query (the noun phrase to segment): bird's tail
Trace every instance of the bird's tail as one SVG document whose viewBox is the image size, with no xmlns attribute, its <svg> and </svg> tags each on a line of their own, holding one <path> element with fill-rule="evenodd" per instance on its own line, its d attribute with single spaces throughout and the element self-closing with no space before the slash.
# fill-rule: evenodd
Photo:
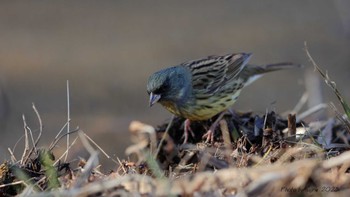
<svg viewBox="0 0 350 197">
<path fill-rule="evenodd" d="M 246 82 L 245 86 L 249 85 L 250 84 L 262 76 L 262 74 L 269 72 L 276 71 L 284 69 L 297 68 L 301 68 L 302 66 L 303 65 L 287 62 L 283 62 L 281 63 L 269 64 L 260 66 L 247 64 L 245 67 L 241 72 L 240 76 L 244 79 L 246 80 Z"/>
<path fill-rule="evenodd" d="M 262 74 L 268 72 L 280 70 L 285 69 L 296 68 L 300 68 L 303 66 L 299 64 L 295 64 L 290 62 L 283 62 L 281 63 L 269 64 L 260 66 L 252 65 L 247 65 L 245 69 L 248 71 L 250 71 L 249 75 L 251 76 L 256 75 Z"/>
</svg>

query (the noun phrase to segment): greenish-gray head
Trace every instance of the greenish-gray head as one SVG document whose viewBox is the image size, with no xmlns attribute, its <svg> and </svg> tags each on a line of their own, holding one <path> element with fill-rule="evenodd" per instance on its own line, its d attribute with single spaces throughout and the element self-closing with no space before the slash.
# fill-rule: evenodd
<svg viewBox="0 0 350 197">
<path fill-rule="evenodd" d="M 191 93 L 192 89 L 191 74 L 186 68 L 180 66 L 176 66 L 161 70 L 151 75 L 148 80 L 147 87 L 147 91 L 150 96 L 149 104 L 151 106 L 157 102 L 167 101 L 174 102 L 179 104 L 185 100 Z"/>
</svg>

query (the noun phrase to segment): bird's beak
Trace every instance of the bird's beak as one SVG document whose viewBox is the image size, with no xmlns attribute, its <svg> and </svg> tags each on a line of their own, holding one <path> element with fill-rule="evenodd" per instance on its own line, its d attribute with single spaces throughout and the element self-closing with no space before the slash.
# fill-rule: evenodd
<svg viewBox="0 0 350 197">
<path fill-rule="evenodd" d="M 159 94 L 155 94 L 151 92 L 150 95 L 149 104 L 150 108 L 152 106 L 157 102 L 158 102 L 161 97 L 161 95 Z"/>
</svg>

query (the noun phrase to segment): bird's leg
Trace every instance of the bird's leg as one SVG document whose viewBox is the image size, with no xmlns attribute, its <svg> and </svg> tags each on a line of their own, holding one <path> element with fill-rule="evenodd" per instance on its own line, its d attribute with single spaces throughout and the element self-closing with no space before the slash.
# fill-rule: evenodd
<svg viewBox="0 0 350 197">
<path fill-rule="evenodd" d="M 236 116 L 238 114 L 231 108 L 227 109 L 227 110 L 231 115 Z"/>
<path fill-rule="evenodd" d="M 194 134 L 190 126 L 191 121 L 188 119 L 186 119 L 184 123 L 184 140 L 183 144 L 186 144 L 188 140 L 188 133 L 189 131 L 194 138 Z"/>
<path fill-rule="evenodd" d="M 226 112 L 226 110 L 222 112 L 221 112 L 217 119 L 215 121 L 210 127 L 206 134 L 204 134 L 202 138 L 207 138 L 205 142 L 208 143 L 208 142 L 212 143 L 214 140 L 214 136 L 215 130 L 221 119 L 222 119 Z"/>
<path fill-rule="evenodd" d="M 239 114 L 231 108 L 230 107 L 227 111 L 231 114 L 234 119 L 239 119 Z"/>
</svg>

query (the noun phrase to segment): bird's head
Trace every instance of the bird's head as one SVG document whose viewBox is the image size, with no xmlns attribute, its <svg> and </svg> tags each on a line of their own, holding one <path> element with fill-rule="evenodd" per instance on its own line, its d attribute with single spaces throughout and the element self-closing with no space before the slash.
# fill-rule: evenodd
<svg viewBox="0 0 350 197">
<path fill-rule="evenodd" d="M 151 106 L 158 102 L 162 103 L 163 102 L 172 102 L 177 103 L 181 102 L 186 98 L 187 98 L 192 90 L 191 76 L 190 72 L 186 69 L 182 67 L 173 67 L 161 70 L 151 75 L 148 80 L 147 89 L 148 94 L 150 95 L 149 104 Z"/>
</svg>

